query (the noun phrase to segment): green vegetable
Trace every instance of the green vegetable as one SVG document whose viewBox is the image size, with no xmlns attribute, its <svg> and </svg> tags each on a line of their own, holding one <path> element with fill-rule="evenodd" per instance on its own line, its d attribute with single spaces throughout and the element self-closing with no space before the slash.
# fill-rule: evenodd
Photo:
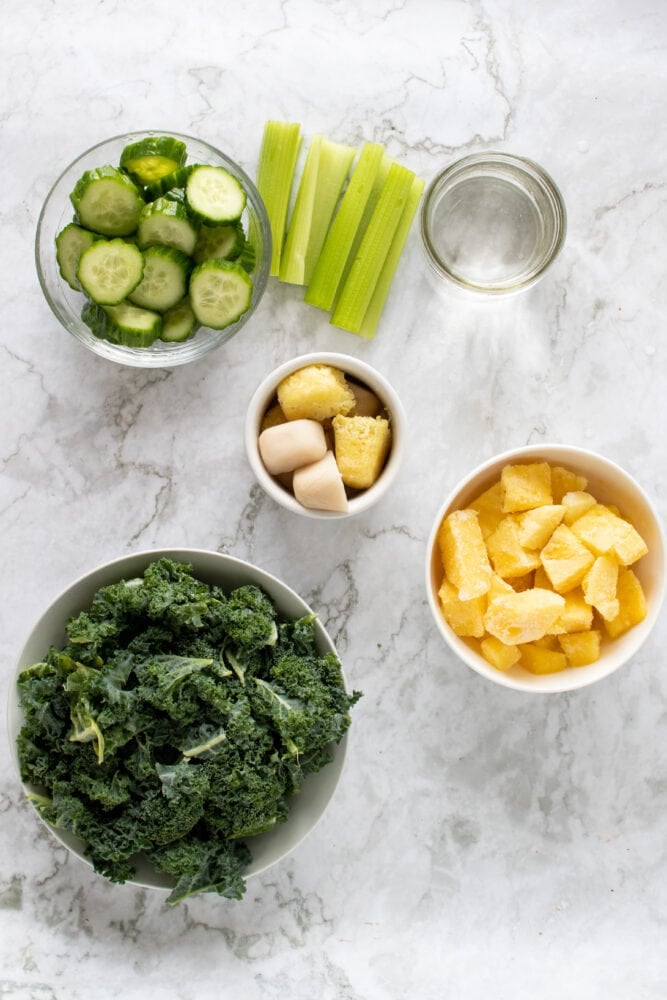
<svg viewBox="0 0 667 1000">
<path fill-rule="evenodd" d="M 81 253 L 76 273 L 81 286 L 93 302 L 104 305 L 117 305 L 135 290 L 141 281 L 144 270 L 144 258 L 141 252 L 135 245 L 119 238 L 109 240 L 101 240 L 95 241 Z"/>
<path fill-rule="evenodd" d="M 208 225 L 218 225 L 239 220 L 246 205 L 246 194 L 238 179 L 221 166 L 196 165 L 188 175 L 185 186 L 186 198 L 190 211 L 195 218 Z"/>
<path fill-rule="evenodd" d="M 196 331 L 199 325 L 190 304 L 187 298 L 165 312 L 162 317 L 162 329 L 159 337 L 165 342 L 180 342 L 190 338 Z"/>
<path fill-rule="evenodd" d="M 77 276 L 78 265 L 81 254 L 97 240 L 105 238 L 83 228 L 75 223 L 70 223 L 61 230 L 56 237 L 56 256 L 60 274 L 74 290 L 81 291 L 81 286 Z"/>
<path fill-rule="evenodd" d="M 70 196 L 79 223 L 85 228 L 106 236 L 124 236 L 132 233 L 136 227 L 139 216 L 144 206 L 144 200 L 140 188 L 125 174 L 115 167 L 107 165 L 92 170 L 86 171 L 77 182 Z"/>
<path fill-rule="evenodd" d="M 153 136 L 126 145 L 121 153 L 120 168 L 128 172 L 137 183 L 144 185 L 157 182 L 164 177 L 170 175 L 183 166 L 187 153 L 186 146 L 182 141 L 169 136 Z"/>
<path fill-rule="evenodd" d="M 252 292 L 252 282 L 247 272 L 239 262 L 214 257 L 196 266 L 191 275 L 189 289 L 191 307 L 198 322 L 213 329 L 223 329 L 238 320 L 250 307 Z"/>
<path fill-rule="evenodd" d="M 355 153 L 354 148 L 329 141 L 320 134 L 313 138 L 309 147 L 280 264 L 280 280 L 298 284 L 307 284 L 320 254 L 325 237 Z"/>
<path fill-rule="evenodd" d="M 143 251 L 144 266 L 142 279 L 129 295 L 130 301 L 135 305 L 160 312 L 164 312 L 174 306 L 184 298 L 187 290 L 189 274 L 192 266 L 190 258 L 179 250 L 161 245 L 151 245 Z"/>
<path fill-rule="evenodd" d="M 296 163 L 302 139 L 299 124 L 275 121 L 267 121 L 264 127 L 257 173 L 257 188 L 264 202 L 269 220 L 272 237 L 272 255 L 270 275 L 279 276 L 284 239 L 287 226 L 287 218 Z"/>
<path fill-rule="evenodd" d="M 88 325 L 95 336 L 113 343 L 134 347 L 148 347 L 162 334 L 163 321 L 160 314 L 152 310 L 145 309 L 125 301 L 113 306 L 103 306 L 87 301 L 82 310 L 82 320 Z"/>
<path fill-rule="evenodd" d="M 281 620 L 268 596 L 256 586 L 243 586 L 229 593 L 195 579 L 189 566 L 163 558 L 150 564 L 141 578 L 109 585 L 96 594 L 90 607 L 67 623 L 67 642 L 63 649 L 50 648 L 43 661 L 22 671 L 17 682 L 25 720 L 17 741 L 22 780 L 36 788 L 30 799 L 47 822 L 81 837 L 96 871 L 118 883 L 134 877 L 134 856 L 142 852 L 157 868 L 175 879 L 170 903 L 204 890 L 239 899 L 244 891 L 243 872 L 252 857 L 245 841 L 287 819 L 290 799 L 307 775 L 319 770 L 331 760 L 331 745 L 341 740 L 350 723 L 349 709 L 361 695 L 346 693 L 336 657 L 317 654 L 312 616 L 292 622 Z"/>
</svg>

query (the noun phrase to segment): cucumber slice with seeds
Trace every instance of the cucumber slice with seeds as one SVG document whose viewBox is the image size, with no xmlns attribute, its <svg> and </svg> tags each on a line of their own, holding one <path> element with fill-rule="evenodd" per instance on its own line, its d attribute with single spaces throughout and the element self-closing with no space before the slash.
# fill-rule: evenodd
<svg viewBox="0 0 667 1000">
<path fill-rule="evenodd" d="M 120 168 L 128 172 L 139 184 L 144 185 L 156 182 L 161 178 L 173 173 L 185 163 L 187 152 L 185 144 L 181 141 L 172 137 L 164 136 L 154 136 L 126 145 L 122 152 L 120 159 Z"/>
<path fill-rule="evenodd" d="M 246 194 L 239 181 L 222 166 L 195 165 L 188 177 L 185 185 L 187 201 L 193 215 L 208 225 L 217 225 L 239 220 L 246 205 Z"/>
<path fill-rule="evenodd" d="M 189 290 L 191 304 L 196 318 L 203 325 L 217 330 L 225 328 L 238 320 L 250 308 L 252 293 L 252 281 L 244 269 L 236 262 L 215 258 L 204 262 L 196 266 L 191 274 Z"/>
<path fill-rule="evenodd" d="M 87 249 L 96 241 L 104 238 L 84 228 L 76 223 L 70 223 L 61 230 L 55 238 L 56 250 L 56 258 L 61 276 L 69 284 L 71 288 L 77 291 L 81 291 L 81 285 L 76 274 L 80 256 Z"/>
<path fill-rule="evenodd" d="M 159 312 L 164 312 L 182 300 L 186 294 L 188 277 L 191 267 L 190 258 L 180 251 L 170 247 L 156 245 L 146 248 L 143 254 L 144 260 L 144 269 L 142 279 L 128 297 L 132 304 Z"/>
<path fill-rule="evenodd" d="M 239 257 L 245 243 L 245 237 L 243 229 L 240 223 L 232 223 L 219 226 L 202 226 L 199 232 L 193 255 L 194 263 L 199 263 L 216 257 L 233 260 Z"/>
<path fill-rule="evenodd" d="M 163 322 L 160 337 L 164 342 L 181 342 L 190 338 L 196 331 L 199 325 L 191 306 L 190 302 L 187 298 L 163 314 Z"/>
<path fill-rule="evenodd" d="M 140 190 L 128 176 L 112 166 L 103 166 L 86 172 L 79 179 L 70 195 L 70 199 L 77 214 L 78 220 L 82 226 L 100 234 L 113 237 L 128 235 L 134 231 L 145 203 Z"/>
<path fill-rule="evenodd" d="M 142 278 L 144 267 L 144 259 L 140 250 L 134 245 L 119 238 L 108 241 L 96 241 L 80 255 L 77 271 L 77 277 L 83 289 L 94 302 L 103 305 L 116 305 L 128 296 L 139 284 Z"/>
<path fill-rule="evenodd" d="M 164 197 L 145 205 L 138 222 L 137 233 L 138 244 L 142 249 L 148 246 L 158 244 L 173 247 L 191 257 L 196 244 L 198 229 L 190 217 L 186 207 L 179 202 Z"/>
<path fill-rule="evenodd" d="M 113 306 L 101 306 L 88 301 L 82 311 L 82 319 L 90 328 L 94 336 L 123 346 L 140 347 L 150 346 L 160 335 L 162 328 L 162 318 L 158 313 L 135 306 L 126 302 Z"/>
</svg>

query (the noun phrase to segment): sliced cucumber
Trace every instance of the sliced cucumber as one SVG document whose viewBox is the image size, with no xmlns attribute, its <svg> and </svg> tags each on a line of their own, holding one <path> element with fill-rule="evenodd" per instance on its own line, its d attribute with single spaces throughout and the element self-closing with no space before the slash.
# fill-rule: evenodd
<svg viewBox="0 0 667 1000">
<path fill-rule="evenodd" d="M 243 268 L 236 262 L 215 258 L 204 262 L 196 266 L 191 275 L 189 289 L 191 305 L 198 322 L 213 329 L 222 329 L 237 321 L 250 307 L 252 295 L 252 280 Z"/>
<path fill-rule="evenodd" d="M 144 269 L 141 281 L 127 297 L 135 305 L 159 312 L 164 312 L 183 299 L 187 290 L 187 281 L 191 268 L 190 258 L 180 251 L 170 247 L 156 245 L 144 249 Z"/>
<path fill-rule="evenodd" d="M 112 166 L 104 166 L 85 172 L 77 182 L 70 196 L 79 221 L 82 226 L 100 234 L 113 237 L 128 235 L 134 231 L 145 203 L 140 190 L 134 182 L 124 173 Z"/>
<path fill-rule="evenodd" d="M 184 189 L 187 179 L 194 166 L 183 166 L 171 173 L 157 180 L 146 185 L 145 192 L 147 200 L 151 201 L 168 193 L 173 189 Z"/>
<path fill-rule="evenodd" d="M 104 239 L 100 235 L 83 228 L 75 223 L 70 223 L 61 230 L 55 238 L 56 248 L 56 257 L 60 273 L 64 280 L 69 284 L 71 288 L 77 291 L 82 289 L 76 273 L 81 254 L 97 240 Z"/>
<path fill-rule="evenodd" d="M 126 145 L 122 152 L 120 159 L 120 168 L 128 172 L 139 184 L 144 185 L 152 183 L 182 167 L 185 162 L 187 151 L 185 144 L 176 138 L 167 136 L 154 136 Z"/>
<path fill-rule="evenodd" d="M 200 263 L 206 260 L 218 257 L 230 260 L 236 259 L 240 255 L 245 243 L 245 237 L 243 229 L 240 223 L 232 223 L 219 226 L 201 226 L 193 254 L 194 263 Z"/>
<path fill-rule="evenodd" d="M 163 314 L 163 321 L 161 339 L 167 342 L 182 342 L 191 337 L 196 331 L 199 325 L 191 306 L 190 302 L 187 298 Z"/>
<path fill-rule="evenodd" d="M 246 193 L 238 180 L 223 167 L 204 165 L 195 165 L 189 175 L 185 185 L 187 201 L 193 215 L 208 225 L 216 225 L 239 220 L 246 205 Z"/>
<path fill-rule="evenodd" d="M 237 259 L 238 262 L 249 275 L 254 271 L 256 264 L 256 248 L 246 237 L 243 247 L 239 256 Z"/>
<path fill-rule="evenodd" d="M 162 329 L 162 318 L 158 313 L 135 306 L 126 302 L 113 306 L 102 306 L 87 301 L 82 311 L 82 318 L 96 337 L 121 345 L 135 347 L 148 347 L 159 337 Z"/>
<path fill-rule="evenodd" d="M 94 302 L 103 305 L 116 305 L 128 296 L 139 284 L 142 278 L 144 267 L 143 253 L 134 245 L 119 238 L 108 241 L 96 241 L 80 255 L 77 271 L 77 277 L 83 289 Z"/>
<path fill-rule="evenodd" d="M 148 246 L 158 244 L 175 248 L 189 256 L 193 253 L 197 238 L 198 228 L 193 222 L 185 206 L 176 201 L 161 197 L 145 206 L 138 220 L 137 231 L 138 244 L 142 249 Z"/>
</svg>

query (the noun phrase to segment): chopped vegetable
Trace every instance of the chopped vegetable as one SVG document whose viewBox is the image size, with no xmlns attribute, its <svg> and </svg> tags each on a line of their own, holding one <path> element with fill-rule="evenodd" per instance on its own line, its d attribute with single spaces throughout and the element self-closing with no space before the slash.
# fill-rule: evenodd
<svg viewBox="0 0 667 1000">
<path fill-rule="evenodd" d="M 196 579 L 187 565 L 162 558 L 150 564 L 141 578 L 106 586 L 96 594 L 90 607 L 68 622 L 66 646 L 49 649 L 44 660 L 22 671 L 17 682 L 25 720 L 17 741 L 22 779 L 36 789 L 32 801 L 47 823 L 80 836 L 95 870 L 116 883 L 133 878 L 135 854 L 143 853 L 156 868 L 172 876 L 175 884 L 168 901 L 175 903 L 197 892 L 214 892 L 229 898 L 241 898 L 245 889 L 243 873 L 252 856 L 245 841 L 287 819 L 291 797 L 307 777 L 331 761 L 331 746 L 341 740 L 350 723 L 349 709 L 361 695 L 346 693 L 338 660 L 333 654 L 318 655 L 312 618 L 281 620 L 270 598 L 258 586 L 244 585 L 229 593 Z"/>
<path fill-rule="evenodd" d="M 272 258 L 270 272 L 271 276 L 279 276 L 280 266 L 295 168 L 302 139 L 299 124 L 274 121 L 269 121 L 265 124 L 260 152 L 257 176 L 257 188 L 264 202 L 269 220 L 272 237 Z"/>
</svg>

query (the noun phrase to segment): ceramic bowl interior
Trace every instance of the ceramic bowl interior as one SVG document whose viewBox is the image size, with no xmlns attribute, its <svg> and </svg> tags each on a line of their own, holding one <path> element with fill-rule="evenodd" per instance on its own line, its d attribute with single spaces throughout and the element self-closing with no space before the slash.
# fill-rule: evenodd
<svg viewBox="0 0 667 1000">
<path fill-rule="evenodd" d="M 110 138 L 96 145 L 79 156 L 58 177 L 46 198 L 37 225 L 35 252 L 37 272 L 44 295 L 55 316 L 65 329 L 86 347 L 98 355 L 124 365 L 148 368 L 168 368 L 188 363 L 203 357 L 235 336 L 250 319 L 261 301 L 268 279 L 271 255 L 271 233 L 265 206 L 253 182 L 243 169 L 222 152 L 198 138 L 167 132 L 136 132 Z M 184 142 L 188 152 L 187 163 L 199 163 L 224 167 L 241 182 L 247 194 L 247 203 L 242 219 L 247 236 L 255 248 L 256 256 L 251 304 L 248 310 L 236 323 L 217 331 L 202 327 L 192 338 L 180 343 L 157 341 L 147 348 L 135 348 L 114 344 L 95 336 L 81 318 L 84 296 L 70 287 L 60 274 L 55 254 L 55 237 L 73 218 L 73 209 L 69 196 L 80 176 L 87 170 L 107 164 L 118 166 L 123 147 L 127 144 L 154 135 L 170 135 Z"/>
<path fill-rule="evenodd" d="M 632 477 L 612 461 L 587 450 L 561 445 L 545 445 L 516 449 L 497 456 L 479 466 L 455 487 L 439 509 L 428 539 L 426 561 L 426 588 L 428 601 L 436 626 L 447 644 L 461 660 L 484 677 L 506 687 L 532 692 L 555 693 L 584 687 L 611 674 L 629 661 L 645 642 L 657 619 L 663 599 L 665 582 L 665 539 L 661 523 L 649 498 Z M 603 642 L 599 661 L 584 667 L 568 668 L 555 674 L 536 676 L 519 666 L 505 672 L 495 669 L 464 639 L 456 635 L 443 618 L 439 607 L 438 594 L 443 574 L 437 538 L 438 529 L 444 517 L 452 511 L 464 507 L 500 478 L 504 465 L 538 461 L 563 466 L 587 478 L 589 491 L 602 503 L 615 504 L 646 540 L 649 551 L 633 568 L 641 582 L 647 598 L 648 612 L 645 620 L 614 641 Z"/>
<path fill-rule="evenodd" d="M 253 395 L 247 410 L 244 433 L 246 454 L 254 475 L 264 489 L 277 503 L 296 514 L 322 520 L 346 518 L 366 511 L 387 494 L 399 470 L 405 446 L 406 416 L 398 395 L 388 381 L 373 367 L 354 357 L 340 353 L 320 352 L 300 356 L 283 364 L 266 376 Z M 336 367 L 372 390 L 380 399 L 389 415 L 392 432 L 391 449 L 383 470 L 374 485 L 349 499 L 348 512 L 332 512 L 306 508 L 266 470 L 259 453 L 258 442 L 262 418 L 275 399 L 277 386 L 287 375 L 310 364 L 322 364 Z"/>
<path fill-rule="evenodd" d="M 267 572 L 234 557 L 210 551 L 186 549 L 159 549 L 123 557 L 100 566 L 68 586 L 47 609 L 32 630 L 19 657 L 16 673 L 42 659 L 50 645 L 62 646 L 66 637 L 64 627 L 67 620 L 88 606 L 99 588 L 122 579 L 130 579 L 142 573 L 151 561 L 164 557 L 191 564 L 195 575 L 203 581 L 230 590 L 246 584 L 254 584 L 263 588 L 273 600 L 281 616 L 292 619 L 313 613 L 305 601 L 284 583 Z M 318 773 L 308 776 L 298 795 L 292 800 L 288 819 L 270 832 L 254 837 L 250 842 L 252 861 L 244 875 L 251 876 L 262 872 L 292 852 L 321 819 L 340 779 L 346 754 L 347 736 L 332 749 L 333 760 Z M 136 876 L 131 882 L 148 888 L 171 889 L 175 882 L 167 875 L 158 871 L 140 855 L 136 860 Z M 13 683 L 8 706 L 8 731 L 13 756 L 18 771 L 16 740 L 23 717 Z M 54 836 L 75 855 L 87 864 L 81 840 L 68 832 L 47 825 Z M 316 639 L 319 653 L 336 653 L 333 642 L 319 619 L 315 619 Z"/>
</svg>

